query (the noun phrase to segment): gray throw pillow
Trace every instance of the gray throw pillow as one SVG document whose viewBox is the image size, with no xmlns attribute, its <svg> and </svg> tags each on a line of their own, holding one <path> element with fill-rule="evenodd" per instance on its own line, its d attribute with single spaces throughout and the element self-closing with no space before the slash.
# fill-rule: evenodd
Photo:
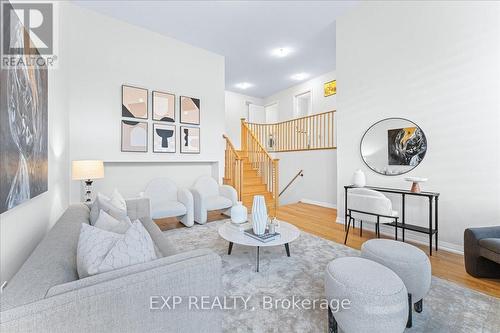
<svg viewBox="0 0 500 333">
<path fill-rule="evenodd" d="M 116 219 L 120 220 L 124 220 L 127 216 L 127 211 L 119 209 L 119 208 L 113 205 L 109 199 L 99 193 L 91 208 L 90 217 L 90 225 L 94 225 L 98 218 L 100 210 L 102 210 Z"/>
</svg>

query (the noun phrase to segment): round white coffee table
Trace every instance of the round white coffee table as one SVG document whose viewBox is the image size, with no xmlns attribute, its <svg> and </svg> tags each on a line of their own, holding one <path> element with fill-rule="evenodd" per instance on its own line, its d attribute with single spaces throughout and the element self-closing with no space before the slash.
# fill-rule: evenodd
<svg viewBox="0 0 500 333">
<path fill-rule="evenodd" d="M 243 231 L 239 231 L 236 227 L 232 226 L 231 222 L 227 222 L 218 229 L 218 232 L 221 237 L 229 242 L 228 255 L 231 255 L 233 244 L 237 244 L 247 246 L 256 247 L 256 271 L 259 272 L 259 255 L 260 247 L 280 246 L 284 244 L 287 256 L 290 257 L 289 243 L 293 241 L 299 237 L 300 233 L 299 229 L 293 225 L 279 220 L 279 227 L 276 228 L 276 232 L 280 233 L 280 237 L 274 240 L 265 243 L 245 235 Z"/>
</svg>

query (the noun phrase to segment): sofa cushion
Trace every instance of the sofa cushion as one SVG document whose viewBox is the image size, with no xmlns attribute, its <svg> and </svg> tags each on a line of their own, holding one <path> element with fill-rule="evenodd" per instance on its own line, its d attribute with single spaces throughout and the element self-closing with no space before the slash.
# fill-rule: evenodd
<svg viewBox="0 0 500 333">
<path fill-rule="evenodd" d="M 152 239 L 155 244 L 161 252 L 161 256 L 165 257 L 168 256 L 173 255 L 177 253 L 177 251 L 173 245 L 161 231 L 159 227 L 154 223 L 151 218 L 144 217 L 140 219 L 140 220 L 144 227 L 148 232 Z M 160 257 L 160 256 L 157 252 L 157 256 Z"/>
<path fill-rule="evenodd" d="M 90 224 L 95 225 L 101 210 L 107 213 L 117 219 L 122 220 L 128 215 L 126 210 L 120 209 L 112 204 L 110 199 L 99 193 L 96 199 L 91 207 L 90 216 Z"/>
<path fill-rule="evenodd" d="M 500 264 L 500 238 L 485 238 L 479 240 L 480 249 L 479 250 L 479 254 L 483 257 L 493 261 Z"/>
<path fill-rule="evenodd" d="M 99 216 L 94 225 L 97 228 L 111 232 L 123 234 L 133 225 L 130 220 L 127 216 L 121 220 L 115 218 L 102 210 L 101 209 Z"/>
<path fill-rule="evenodd" d="M 168 217 L 173 217 L 185 215 L 187 211 L 186 207 L 181 203 L 177 201 L 166 201 L 160 204 L 152 204 L 152 219 L 158 219 Z"/>
<path fill-rule="evenodd" d="M 224 209 L 232 207 L 232 202 L 230 199 L 220 196 L 209 196 L 204 199 L 205 207 L 208 211 Z"/>
<path fill-rule="evenodd" d="M 73 281 L 78 279 L 76 264 L 76 252 L 80 230 L 82 223 L 89 224 L 89 209 L 83 204 L 77 204 L 69 207 L 45 237 L 39 244 L 17 273 L 11 278 L 2 295 L 2 311 L 14 307 L 33 302 L 44 298 L 46 293 L 52 286 Z"/>
</svg>

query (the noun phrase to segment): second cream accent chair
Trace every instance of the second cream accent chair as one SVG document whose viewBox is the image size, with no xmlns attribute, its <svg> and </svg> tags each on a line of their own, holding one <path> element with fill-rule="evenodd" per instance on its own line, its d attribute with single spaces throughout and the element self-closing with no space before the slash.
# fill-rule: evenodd
<svg viewBox="0 0 500 333">
<path fill-rule="evenodd" d="M 147 186 L 144 192 L 141 193 L 142 196 L 149 198 L 151 205 L 151 215 L 152 219 L 158 219 L 170 217 L 177 217 L 185 226 L 190 227 L 194 225 L 194 211 L 193 198 L 191 192 L 186 189 L 179 189 L 173 181 L 167 178 L 155 178 Z"/>
<path fill-rule="evenodd" d="M 237 193 L 235 189 L 228 185 L 219 185 L 211 176 L 202 176 L 196 180 L 191 190 L 194 202 L 194 221 L 200 224 L 203 224 L 207 222 L 207 215 L 208 211 L 221 210 L 225 210 L 224 214 L 229 215 L 230 208 L 237 203 Z"/>
</svg>

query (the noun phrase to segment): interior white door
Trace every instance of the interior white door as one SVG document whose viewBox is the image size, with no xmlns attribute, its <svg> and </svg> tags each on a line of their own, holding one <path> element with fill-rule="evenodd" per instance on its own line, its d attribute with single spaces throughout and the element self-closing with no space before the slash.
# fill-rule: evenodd
<svg viewBox="0 0 500 333">
<path fill-rule="evenodd" d="M 265 106 L 265 111 L 266 123 L 277 123 L 278 121 L 278 103 L 275 103 Z"/>
<path fill-rule="evenodd" d="M 264 106 L 261 106 L 253 104 L 249 104 L 249 116 L 248 118 L 250 123 L 265 123 L 266 121 L 265 110 Z"/>
</svg>

